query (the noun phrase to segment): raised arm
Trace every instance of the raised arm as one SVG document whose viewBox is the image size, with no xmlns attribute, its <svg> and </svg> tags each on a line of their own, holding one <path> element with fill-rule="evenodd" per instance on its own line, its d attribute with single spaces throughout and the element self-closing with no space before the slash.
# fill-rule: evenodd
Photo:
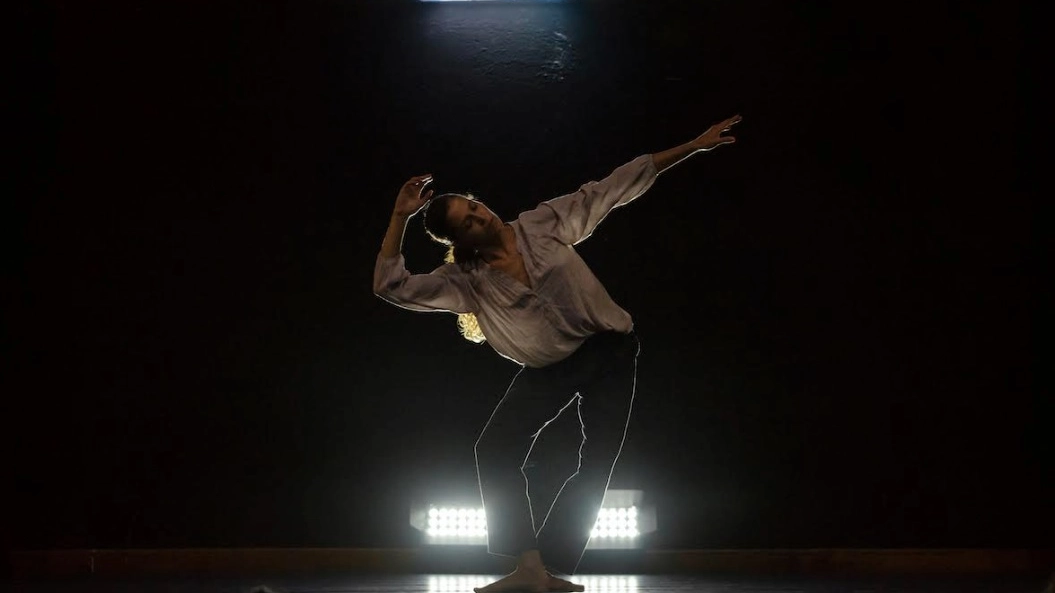
<svg viewBox="0 0 1055 593">
<path fill-rule="evenodd" d="M 380 298 L 403 308 L 418 311 L 448 311 L 458 313 L 474 312 L 474 294 L 466 278 L 454 264 L 444 264 L 428 274 L 410 274 L 406 269 L 401 250 L 406 227 L 410 218 L 424 207 L 432 197 L 432 190 L 424 189 L 433 180 L 430 174 L 410 178 L 402 187 L 397 197 L 381 247 L 376 259 L 373 280 L 373 292 Z"/>
<path fill-rule="evenodd" d="M 414 176 L 404 184 L 398 194 L 382 244 L 380 255 L 384 258 L 393 258 L 400 254 L 406 226 L 410 218 L 419 211 L 427 204 L 433 193 L 431 189 L 426 191 L 425 187 L 433 180 L 430 174 Z"/>
<path fill-rule="evenodd" d="M 708 151 L 723 144 L 735 142 L 735 138 L 731 136 L 722 136 L 723 132 L 728 132 L 734 124 L 738 123 L 742 119 L 738 114 L 709 127 L 705 132 L 693 140 L 678 146 L 652 154 L 652 158 L 658 174 L 666 170 L 698 152 Z"/>
</svg>

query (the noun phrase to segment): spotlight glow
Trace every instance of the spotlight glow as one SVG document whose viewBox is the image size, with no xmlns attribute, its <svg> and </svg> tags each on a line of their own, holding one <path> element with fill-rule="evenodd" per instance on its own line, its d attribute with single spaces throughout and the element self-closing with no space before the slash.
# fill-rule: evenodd
<svg viewBox="0 0 1055 593">
<path fill-rule="evenodd" d="M 590 537 L 601 538 L 633 539 L 640 535 L 637 522 L 637 508 L 632 506 L 628 508 L 602 508 L 599 513 L 597 521 Z"/>
<path fill-rule="evenodd" d="M 430 507 L 425 531 L 431 538 L 447 538 L 462 539 L 469 543 L 474 540 L 486 537 L 486 519 L 482 508 L 470 508 Z"/>
<path fill-rule="evenodd" d="M 587 544 L 587 550 L 625 550 L 642 548 L 648 545 L 646 536 L 657 531 L 655 505 L 648 502 L 642 490 L 609 489 L 599 510 Z M 485 510 L 465 498 L 456 502 L 437 497 L 434 503 L 424 501 L 412 503 L 410 511 L 410 524 L 423 535 L 422 543 L 431 546 L 486 546 L 488 537 Z"/>
<path fill-rule="evenodd" d="M 434 540 L 441 540 L 445 543 L 477 544 L 486 541 L 487 531 L 485 512 L 483 508 L 451 507 L 441 507 L 431 506 L 426 513 L 427 517 L 425 529 L 425 533 Z M 638 511 L 634 505 L 630 507 L 610 508 L 600 508 L 597 520 L 591 534 L 592 539 L 605 539 L 632 540 L 640 535 L 637 520 Z"/>
</svg>

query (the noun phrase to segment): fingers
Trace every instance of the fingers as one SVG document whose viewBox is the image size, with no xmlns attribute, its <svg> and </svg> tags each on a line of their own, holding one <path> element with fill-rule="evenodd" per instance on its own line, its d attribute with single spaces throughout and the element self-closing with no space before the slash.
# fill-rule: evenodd
<svg viewBox="0 0 1055 593">
<path fill-rule="evenodd" d="M 742 119 L 740 115 L 735 115 L 729 118 L 718 124 L 718 129 L 722 131 L 722 132 L 729 131 L 730 128 L 737 123 L 739 123 Z"/>
<path fill-rule="evenodd" d="M 431 189 L 425 190 L 425 186 L 432 182 L 432 178 L 431 175 L 415 182 L 415 187 L 418 191 L 418 196 L 421 201 L 428 201 L 431 197 L 433 192 Z"/>
<path fill-rule="evenodd" d="M 410 178 L 405 185 L 416 187 L 422 187 L 427 184 L 431 182 L 433 178 L 431 174 L 426 174 L 422 175 L 416 176 Z"/>
<path fill-rule="evenodd" d="M 412 197 L 418 200 L 422 200 L 426 201 L 431 198 L 432 189 L 425 191 L 425 187 L 434 180 L 431 174 L 425 174 L 412 177 L 404 183 L 401 194 L 408 197 Z"/>
</svg>

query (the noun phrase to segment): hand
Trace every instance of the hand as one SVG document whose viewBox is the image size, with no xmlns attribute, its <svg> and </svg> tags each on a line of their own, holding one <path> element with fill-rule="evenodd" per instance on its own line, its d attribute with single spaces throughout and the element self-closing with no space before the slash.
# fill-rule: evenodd
<svg viewBox="0 0 1055 593">
<path fill-rule="evenodd" d="M 722 136 L 721 134 L 729 131 L 732 126 L 741 120 L 741 116 L 736 115 L 718 123 L 713 125 L 690 143 L 696 151 L 708 151 L 720 145 L 735 142 L 735 138 L 731 136 Z"/>
<path fill-rule="evenodd" d="M 393 212 L 393 216 L 404 218 L 410 218 L 425 206 L 431 198 L 433 193 L 431 189 L 425 191 L 425 186 L 432 182 L 431 173 L 410 178 L 402 187 L 397 197 Z"/>
</svg>

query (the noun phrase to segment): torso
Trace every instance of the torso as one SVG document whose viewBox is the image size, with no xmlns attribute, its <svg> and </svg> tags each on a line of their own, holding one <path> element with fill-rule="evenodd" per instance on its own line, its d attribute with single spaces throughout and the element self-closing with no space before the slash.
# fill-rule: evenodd
<svg viewBox="0 0 1055 593">
<path fill-rule="evenodd" d="M 531 281 L 526 269 L 523 256 L 520 252 L 516 242 L 516 233 L 511 226 L 506 225 L 505 230 L 510 233 L 505 236 L 505 240 L 508 254 L 500 258 L 488 262 L 489 266 L 506 274 L 524 286 L 530 289 L 532 288 Z"/>
<path fill-rule="evenodd" d="M 518 251 L 507 258 L 500 260 L 494 260 L 488 264 L 491 267 L 505 273 L 526 287 L 532 288 L 530 280 L 525 267 L 523 256 Z"/>
</svg>

